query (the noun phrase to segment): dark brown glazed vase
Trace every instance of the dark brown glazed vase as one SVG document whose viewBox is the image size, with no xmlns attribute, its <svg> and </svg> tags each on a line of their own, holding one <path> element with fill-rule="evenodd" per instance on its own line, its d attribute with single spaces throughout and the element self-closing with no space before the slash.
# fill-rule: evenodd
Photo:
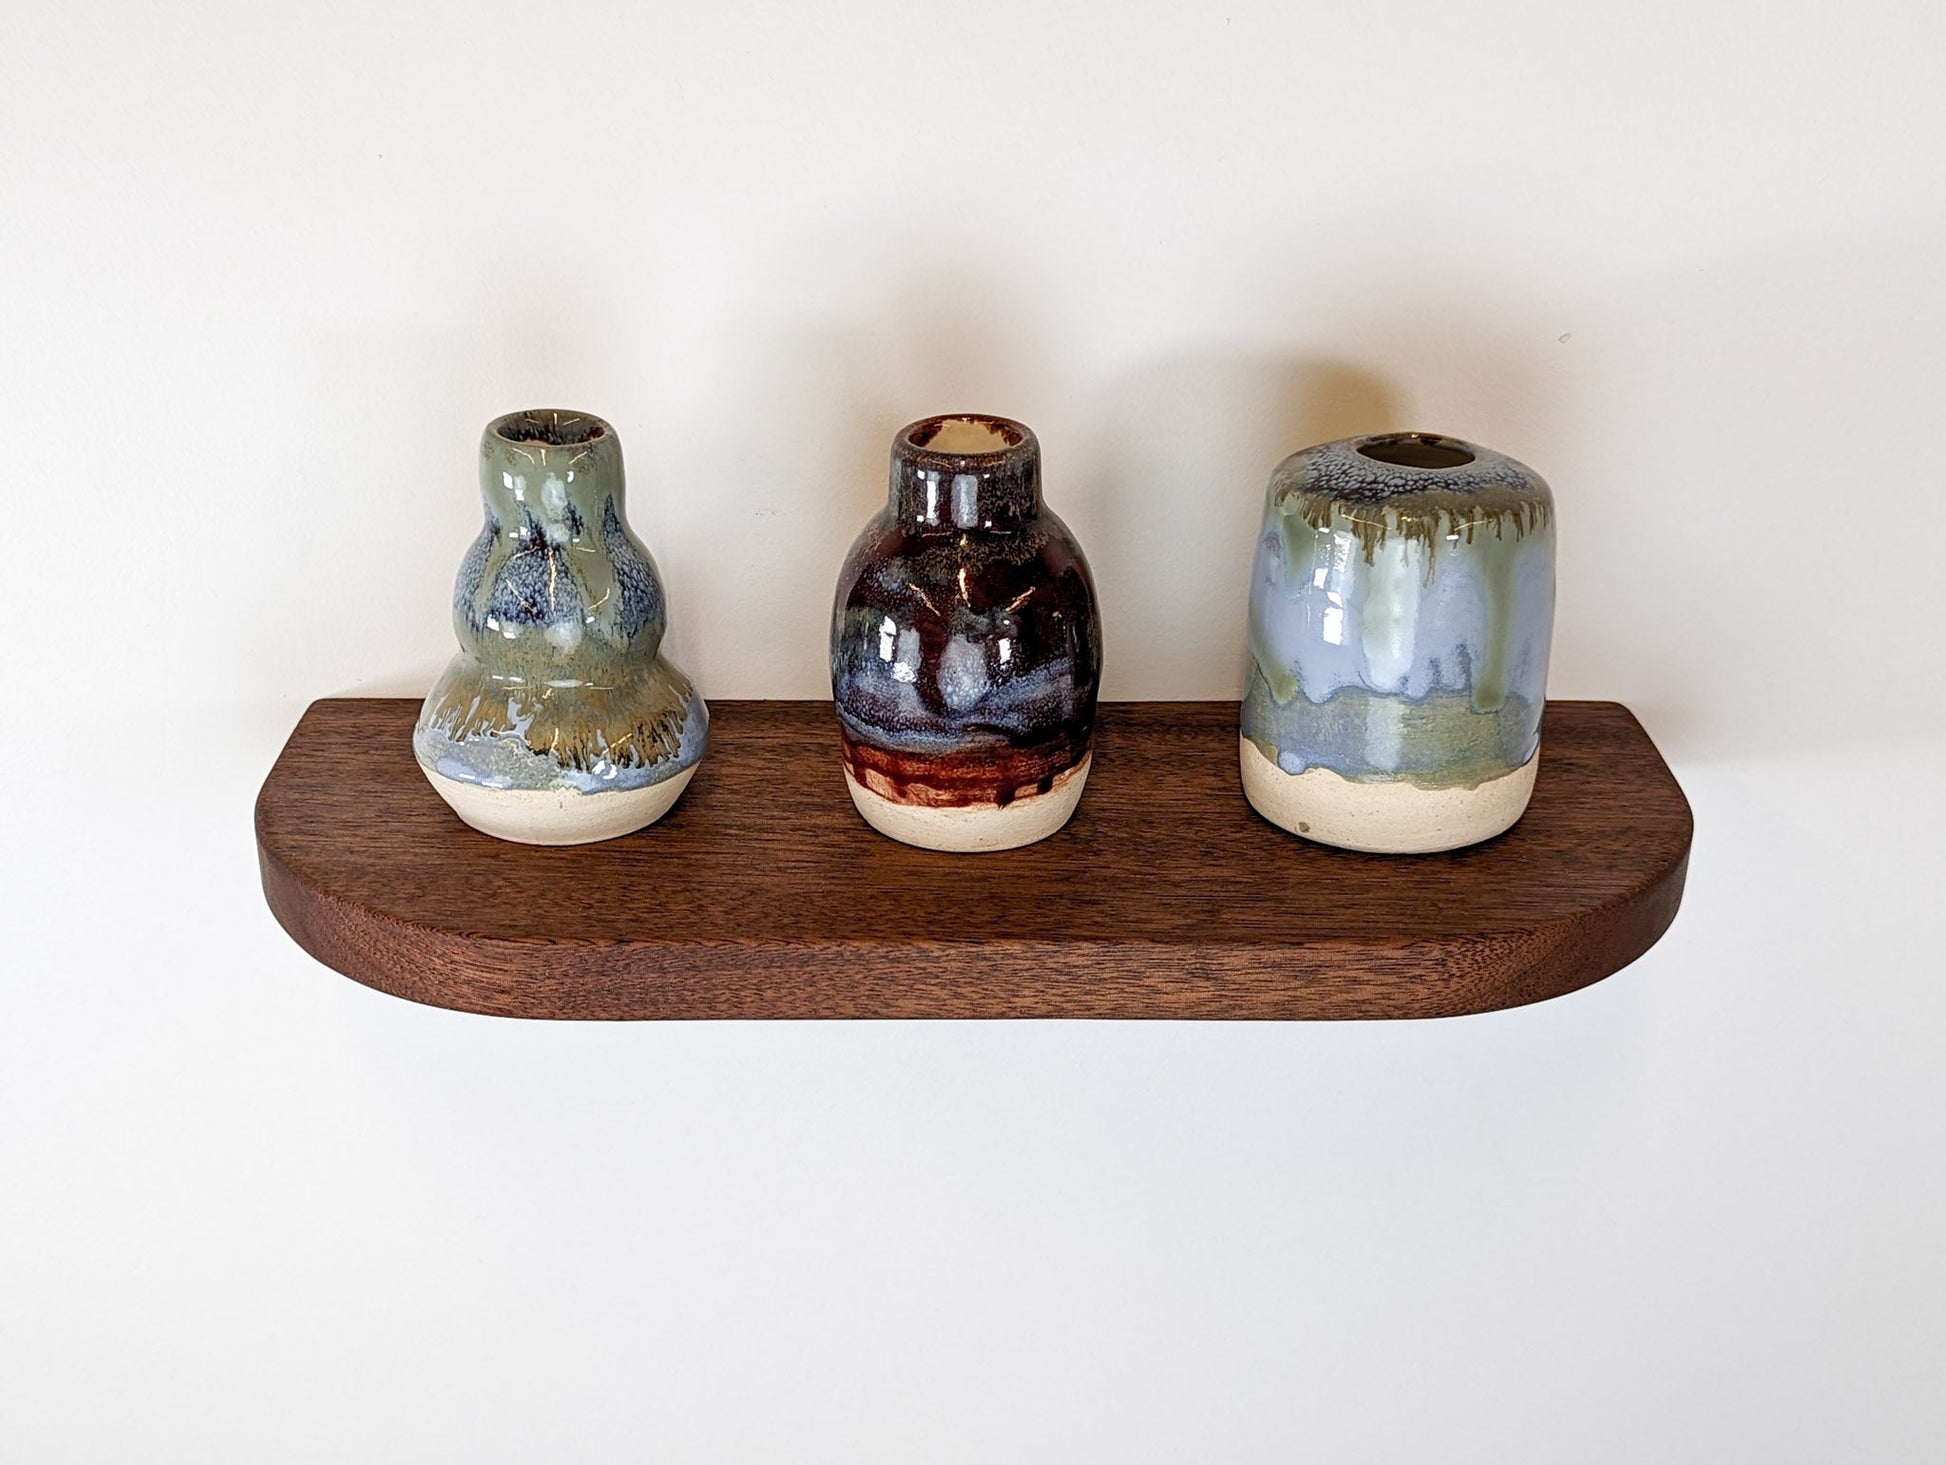
<svg viewBox="0 0 1946 1465">
<path fill-rule="evenodd" d="M 901 430 L 891 448 L 889 501 L 854 543 L 838 580 L 832 627 L 831 668 L 849 789 L 862 816 L 879 831 L 909 844 L 952 852 L 1018 848 L 1058 831 L 1073 811 L 1087 777 L 1099 686 L 1101 639 L 1093 582 L 1083 553 L 1063 523 L 1042 505 L 1039 442 L 1023 424 L 980 413 L 922 419 Z"/>
</svg>

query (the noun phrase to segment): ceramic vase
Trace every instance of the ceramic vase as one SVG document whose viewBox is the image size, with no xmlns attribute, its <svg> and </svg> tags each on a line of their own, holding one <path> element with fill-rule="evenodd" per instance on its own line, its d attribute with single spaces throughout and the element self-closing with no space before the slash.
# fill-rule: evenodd
<svg viewBox="0 0 1946 1465">
<path fill-rule="evenodd" d="M 859 813 L 878 831 L 909 844 L 945 851 L 992 851 L 1022 846 L 1059 831 L 1076 807 L 1089 772 L 1101 659 L 1101 638 L 1093 583 L 1083 552 L 1060 520 L 1042 505 L 1040 445 L 1027 427 L 1004 418 L 968 414 L 928 418 L 903 428 L 892 445 L 888 502 L 854 543 L 838 579 L 831 634 L 831 670 L 848 787 Z"/>
<path fill-rule="evenodd" d="M 1405 433 L 1356 438 L 1306 449 L 1285 460 L 1272 474 L 1255 562 L 1248 618 L 1249 682 L 1242 707 L 1240 752 L 1244 790 L 1251 804 L 1272 823 L 1311 840 L 1356 850 L 1402 854 L 1452 849 L 1494 837 L 1521 817 L 1535 783 L 1554 601 L 1554 528 L 1551 492 L 1539 475 L 1511 458 L 1453 438 Z"/>
<path fill-rule="evenodd" d="M 686 787 L 707 747 L 708 711 L 687 677 L 659 653 L 667 622 L 663 588 L 651 556 L 626 525 L 621 444 L 611 425 L 586 413 L 547 409 L 514 413 L 488 424 L 480 443 L 480 480 L 486 522 L 457 574 L 452 612 L 461 649 L 426 698 L 414 735 L 415 756 L 435 789 L 468 825 L 505 840 L 554 845 L 583 843 L 625 835 L 662 817 Z"/>
</svg>

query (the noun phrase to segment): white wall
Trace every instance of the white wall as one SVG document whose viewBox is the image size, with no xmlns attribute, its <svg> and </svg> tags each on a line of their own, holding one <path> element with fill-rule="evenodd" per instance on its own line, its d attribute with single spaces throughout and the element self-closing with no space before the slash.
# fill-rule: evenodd
<svg viewBox="0 0 1946 1465">
<path fill-rule="evenodd" d="M 1946 999 L 1938 933 L 1946 667 L 1939 551 L 1946 358 L 1946 11 L 1929 2 L 1090 5 L 0 5 L 0 378 L 12 663 L 0 1063 L 0 1454 L 11 1461 L 1919 1461 L 1939 1458 L 1946 1337 Z M 1665 942 L 1622 976 L 1521 1013 L 1416 1025 L 520 1025 L 409 1007 L 327 973 L 281 935 L 256 893 L 249 800 L 303 704 L 346 691 L 418 692 L 449 652 L 449 579 L 478 521 L 473 442 L 492 414 L 537 403 L 598 410 L 624 434 L 633 508 L 674 595 L 673 651 L 713 697 L 823 695 L 824 616 L 841 551 L 880 496 L 888 436 L 912 416 L 971 407 L 1022 417 L 1044 440 L 1051 498 L 1088 547 L 1106 604 L 1111 697 L 1232 696 L 1249 548 L 1267 470 L 1306 441 L 1389 426 L 1444 430 L 1514 452 L 1555 484 L 1564 538 L 1555 694 L 1625 699 L 1656 734 L 1695 803 L 1699 831 L 1687 906 Z"/>
</svg>

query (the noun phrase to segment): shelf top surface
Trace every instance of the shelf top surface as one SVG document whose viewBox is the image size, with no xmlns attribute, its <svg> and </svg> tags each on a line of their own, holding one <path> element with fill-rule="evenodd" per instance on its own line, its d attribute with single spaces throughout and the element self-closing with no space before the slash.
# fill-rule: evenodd
<svg viewBox="0 0 1946 1465">
<path fill-rule="evenodd" d="M 713 707 L 712 747 L 683 799 L 655 826 L 618 840 L 566 849 L 507 845 L 464 827 L 423 779 L 409 748 L 416 701 L 332 698 L 309 708 L 261 791 L 256 825 L 272 907 L 308 950 L 360 980 L 440 1005 L 540 1016 L 1432 1015 L 1510 1005 L 1586 985 L 1638 956 L 1673 918 L 1692 830 L 1687 802 L 1638 722 L 1619 704 L 1552 702 L 1546 712 L 1540 773 L 1528 813 L 1509 833 L 1470 849 L 1432 856 L 1368 856 L 1302 842 L 1255 815 L 1239 789 L 1234 703 L 1105 703 L 1088 786 L 1068 827 L 1032 847 L 987 855 L 949 855 L 900 846 L 869 829 L 850 805 L 829 703 L 728 701 Z M 1126 1009 L 1138 976 L 1145 991 L 1176 985 L 1151 1011 Z M 808 990 L 795 997 L 774 988 L 795 972 Z"/>
</svg>

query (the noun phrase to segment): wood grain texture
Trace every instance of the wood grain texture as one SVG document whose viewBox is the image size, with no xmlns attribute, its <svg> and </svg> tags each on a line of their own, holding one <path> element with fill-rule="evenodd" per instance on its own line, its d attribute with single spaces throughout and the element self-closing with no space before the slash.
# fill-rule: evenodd
<svg viewBox="0 0 1946 1465">
<path fill-rule="evenodd" d="M 1257 817 L 1239 791 L 1234 703 L 1121 703 L 1102 706 L 1093 773 L 1074 819 L 1060 834 L 1026 849 L 971 857 L 913 850 L 873 833 L 850 806 L 832 708 L 824 702 L 715 703 L 711 750 L 682 801 L 658 825 L 618 841 L 562 849 L 496 842 L 463 826 L 426 783 L 410 752 L 416 700 L 332 699 L 311 705 L 274 766 L 255 806 L 263 887 L 277 919 L 317 959 L 369 986 L 428 1005 L 539 1018 L 1027 1018 L 1316 1019 L 1431 1017 L 1495 1010 L 1567 993 L 1621 969 L 1659 939 L 1679 907 L 1693 825 L 1687 801 L 1639 723 L 1617 703 L 1549 702 L 1540 775 L 1529 813 L 1508 833 L 1479 847 L 1440 855 L 1380 858 L 1300 842 Z"/>
</svg>

